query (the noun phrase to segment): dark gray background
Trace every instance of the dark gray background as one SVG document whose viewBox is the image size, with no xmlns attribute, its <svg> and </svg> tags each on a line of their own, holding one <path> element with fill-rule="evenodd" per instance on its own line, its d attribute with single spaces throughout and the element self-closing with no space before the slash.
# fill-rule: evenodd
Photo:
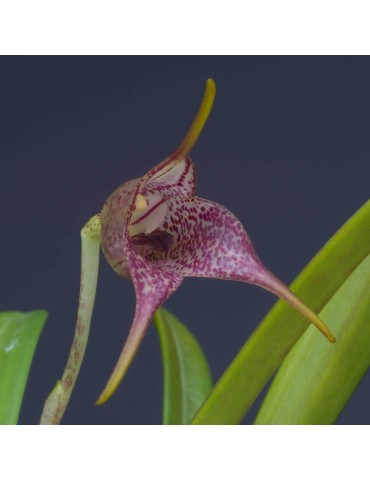
<svg viewBox="0 0 370 480">
<path fill-rule="evenodd" d="M 246 227 L 263 262 L 286 283 L 290 283 L 321 246 L 369 197 L 370 159 L 370 59 L 366 57 L 148 57 L 3 57 L 0 61 L 0 135 L 2 227 L 0 261 L 1 269 L 0 310 L 45 308 L 50 314 L 34 359 L 20 419 L 21 423 L 37 423 L 44 399 L 63 370 L 73 334 L 78 297 L 80 252 L 79 231 L 87 219 L 100 210 L 104 201 L 118 185 L 143 173 L 174 150 L 182 139 L 197 110 L 207 77 L 214 77 L 218 90 L 214 111 L 192 155 L 197 168 L 198 195 L 221 203 L 235 213 Z M 156 331 L 152 326 L 122 385 L 107 404 L 95 408 L 94 403 L 112 370 L 131 323 L 134 309 L 133 285 L 115 275 L 102 257 L 96 304 L 87 354 L 64 423 L 119 424 L 148 424 L 161 422 L 162 370 Z M 209 359 L 214 378 L 218 378 L 275 300 L 271 294 L 244 284 L 203 279 L 187 279 L 166 306 L 189 326 L 201 343 Z M 367 375 L 339 419 L 339 423 L 369 423 L 370 379 Z M 256 412 L 258 401 L 244 421 L 250 424 Z"/>
</svg>

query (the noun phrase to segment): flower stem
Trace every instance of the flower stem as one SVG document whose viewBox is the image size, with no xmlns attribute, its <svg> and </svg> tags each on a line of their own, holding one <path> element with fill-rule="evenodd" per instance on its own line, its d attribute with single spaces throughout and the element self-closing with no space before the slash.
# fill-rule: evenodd
<svg viewBox="0 0 370 480">
<path fill-rule="evenodd" d="M 79 305 L 75 333 L 68 360 L 61 380 L 58 380 L 56 386 L 49 395 L 45 403 L 39 424 L 59 424 L 65 411 L 78 376 L 86 348 L 94 304 L 98 275 L 100 244 L 100 214 L 97 214 L 88 221 L 81 231 L 81 271 Z"/>
<path fill-rule="evenodd" d="M 203 99 L 197 114 L 186 136 L 182 142 L 173 155 L 175 157 L 186 157 L 196 142 L 207 120 L 215 99 L 216 89 L 215 82 L 211 79 L 207 79 L 206 85 L 204 94 Z"/>
</svg>

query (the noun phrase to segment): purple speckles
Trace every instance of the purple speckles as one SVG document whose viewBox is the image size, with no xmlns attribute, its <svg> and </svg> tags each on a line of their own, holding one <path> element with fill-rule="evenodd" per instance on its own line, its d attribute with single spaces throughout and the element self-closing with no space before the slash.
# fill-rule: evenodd
<svg viewBox="0 0 370 480">
<path fill-rule="evenodd" d="M 208 277 L 224 279 L 234 279 L 255 283 L 260 272 L 267 272 L 260 263 L 246 233 L 234 215 L 223 207 L 215 203 L 195 196 L 195 183 L 194 170 L 190 157 L 180 158 L 169 158 L 154 168 L 142 178 L 125 183 L 111 195 L 105 204 L 101 215 L 102 231 L 102 249 L 109 263 L 120 276 L 131 279 L 135 287 L 137 304 L 133 324 L 118 363 L 112 377 L 116 375 L 123 376 L 140 344 L 155 311 L 180 285 L 184 277 Z"/>
<path fill-rule="evenodd" d="M 255 252 L 250 239 L 237 218 L 223 206 L 196 196 L 194 166 L 188 154 L 203 126 L 211 107 L 215 93 L 213 81 L 208 81 L 206 94 L 198 114 L 187 136 L 174 154 L 156 166 L 140 179 L 131 180 L 117 189 L 106 202 L 101 213 L 101 244 L 105 256 L 117 274 L 133 281 L 136 293 L 136 312 L 130 332 L 115 369 L 98 403 L 105 401 L 113 392 L 129 366 L 140 344 L 155 311 L 180 285 L 184 277 L 208 277 L 229 280 L 237 280 L 258 285 L 285 299 L 318 325 L 323 323 L 299 301 L 281 282 L 262 265 Z"/>
</svg>

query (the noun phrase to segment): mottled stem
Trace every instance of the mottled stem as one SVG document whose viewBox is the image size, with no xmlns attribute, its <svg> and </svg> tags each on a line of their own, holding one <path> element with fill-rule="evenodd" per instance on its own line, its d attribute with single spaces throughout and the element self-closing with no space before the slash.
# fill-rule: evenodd
<svg viewBox="0 0 370 480">
<path fill-rule="evenodd" d="M 48 397 L 45 403 L 39 424 L 59 424 L 65 411 L 78 376 L 86 348 L 94 304 L 98 273 L 100 245 L 100 214 L 97 214 L 89 220 L 81 231 L 81 271 L 79 304 L 77 320 L 74 337 L 68 360 L 61 380 L 58 380 L 57 384 Z"/>
</svg>

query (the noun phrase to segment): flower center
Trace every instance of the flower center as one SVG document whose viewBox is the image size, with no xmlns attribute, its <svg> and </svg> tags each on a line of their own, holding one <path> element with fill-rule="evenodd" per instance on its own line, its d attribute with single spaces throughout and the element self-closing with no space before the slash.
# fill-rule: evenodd
<svg viewBox="0 0 370 480">
<path fill-rule="evenodd" d="M 141 233 L 136 235 L 132 238 L 132 243 L 136 252 L 142 256 L 149 260 L 157 260 L 163 257 L 170 249 L 174 241 L 174 237 L 169 233 L 165 231 L 161 230 L 156 230 L 148 234 Z"/>
<path fill-rule="evenodd" d="M 156 194 L 152 194 L 145 196 L 138 194 L 136 201 L 135 209 L 132 215 L 129 229 L 129 233 L 131 237 L 141 234 L 149 234 L 161 226 L 167 213 L 168 208 L 166 199 Z"/>
</svg>

